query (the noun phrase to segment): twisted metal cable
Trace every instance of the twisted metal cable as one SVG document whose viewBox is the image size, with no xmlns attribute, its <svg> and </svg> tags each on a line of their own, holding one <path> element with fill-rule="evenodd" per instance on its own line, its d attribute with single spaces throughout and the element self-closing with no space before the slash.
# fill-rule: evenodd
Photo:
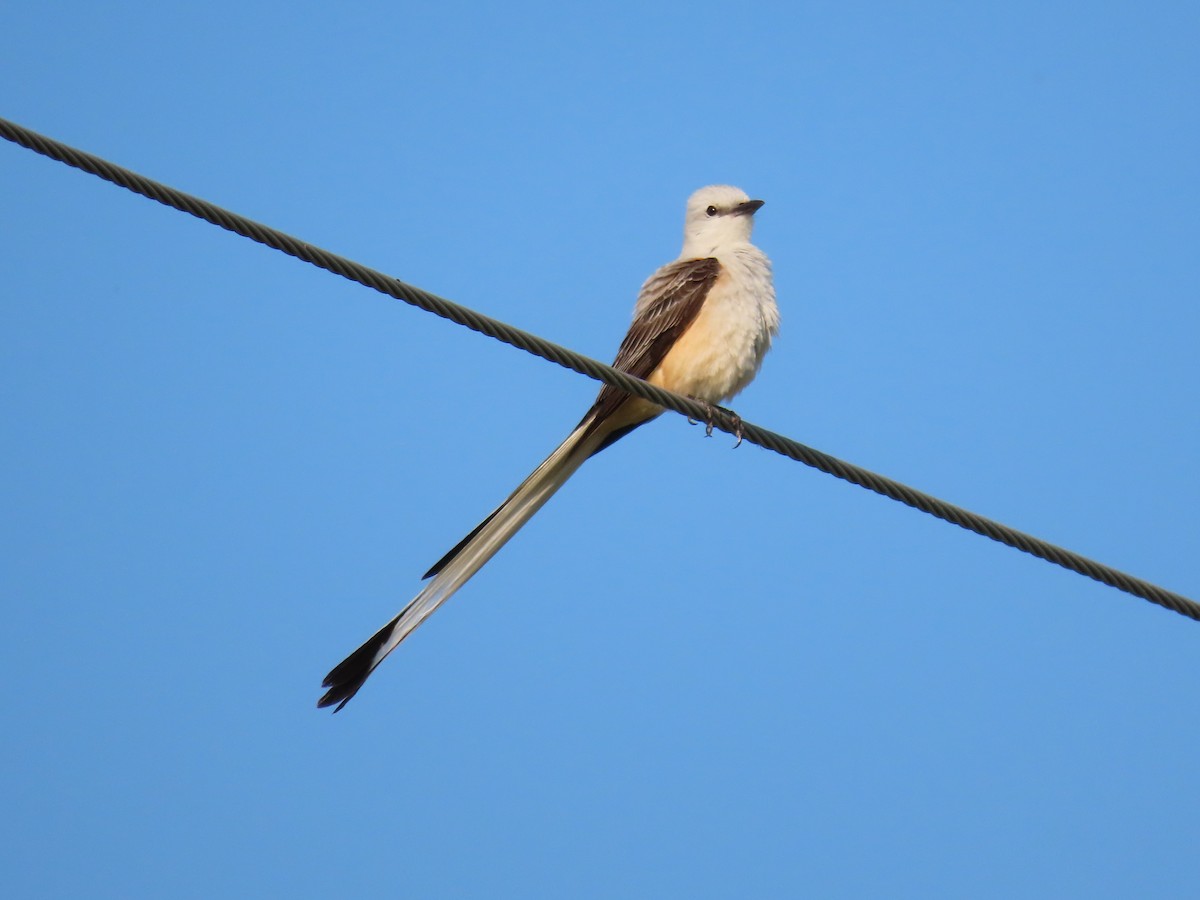
<svg viewBox="0 0 1200 900">
<path fill-rule="evenodd" d="M 291 236 L 8 121 L 0 117 L 0 137 L 267 246 L 577 372 L 653 402 L 692 419 L 703 420 L 712 412 L 703 404 L 659 388 L 578 353 Z M 1158 605 L 1200 622 L 1200 605 L 1193 600 L 957 506 L 753 424 L 741 422 L 740 434 L 745 440 L 956 525 Z M 732 434 L 738 430 L 738 423 L 717 418 L 715 426 Z"/>
</svg>

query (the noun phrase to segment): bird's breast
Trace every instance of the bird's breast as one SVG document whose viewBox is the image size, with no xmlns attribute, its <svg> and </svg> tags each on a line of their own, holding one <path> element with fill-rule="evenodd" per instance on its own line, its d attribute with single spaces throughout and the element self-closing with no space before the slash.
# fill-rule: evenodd
<svg viewBox="0 0 1200 900">
<path fill-rule="evenodd" d="M 778 328 L 779 316 L 775 301 L 769 260 L 756 247 L 748 246 L 718 257 L 722 267 L 718 278 L 710 290 L 696 319 L 677 341 L 648 380 L 666 389 L 712 403 L 722 403 L 740 392 L 755 376 Z"/>
</svg>

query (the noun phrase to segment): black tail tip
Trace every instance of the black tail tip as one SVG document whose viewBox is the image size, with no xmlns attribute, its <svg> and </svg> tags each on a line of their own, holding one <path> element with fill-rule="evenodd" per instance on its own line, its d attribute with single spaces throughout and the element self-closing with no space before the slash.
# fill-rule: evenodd
<svg viewBox="0 0 1200 900">
<path fill-rule="evenodd" d="M 317 708 L 324 708 L 338 704 L 332 712 L 337 713 L 352 699 L 380 662 L 378 658 L 379 651 L 389 638 L 401 616 L 397 616 L 338 665 L 325 677 L 322 686 L 329 689 L 317 702 Z"/>
<path fill-rule="evenodd" d="M 330 686 L 328 679 L 322 686 L 331 688 L 317 702 L 317 708 L 326 708 L 337 704 L 333 711 L 334 715 L 345 706 L 361 686 L 362 682 L 354 686 L 346 685 Z"/>
<path fill-rule="evenodd" d="M 365 665 L 359 651 L 330 672 L 321 685 L 329 690 L 317 701 L 317 708 L 326 708 L 336 704 L 335 714 L 341 710 L 357 693 L 373 670 L 369 663 L 369 656 Z"/>
</svg>

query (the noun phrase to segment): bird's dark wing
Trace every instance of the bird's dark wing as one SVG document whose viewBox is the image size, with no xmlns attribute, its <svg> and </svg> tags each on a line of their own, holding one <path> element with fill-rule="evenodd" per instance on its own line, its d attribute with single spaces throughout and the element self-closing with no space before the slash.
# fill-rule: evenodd
<svg viewBox="0 0 1200 900">
<path fill-rule="evenodd" d="M 647 378 L 658 366 L 674 344 L 695 320 L 721 271 L 720 262 L 715 258 L 695 258 L 675 262 L 661 268 L 647 281 L 640 292 L 633 321 L 619 348 L 613 364 L 614 368 L 643 379 Z M 592 419 L 592 428 L 607 419 L 630 396 L 619 389 L 605 384 L 584 420 Z M 609 445 L 621 435 L 616 435 L 602 446 Z"/>
</svg>

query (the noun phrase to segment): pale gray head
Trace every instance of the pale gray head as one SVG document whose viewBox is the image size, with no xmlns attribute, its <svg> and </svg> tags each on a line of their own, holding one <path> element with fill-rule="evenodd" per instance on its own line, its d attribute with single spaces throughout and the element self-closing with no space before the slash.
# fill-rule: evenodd
<svg viewBox="0 0 1200 900">
<path fill-rule="evenodd" d="M 687 203 L 683 253 L 684 257 L 710 256 L 727 247 L 750 240 L 754 214 L 764 203 L 760 200 L 752 200 L 741 188 L 725 185 L 715 185 L 702 188 L 691 195 Z"/>
</svg>

